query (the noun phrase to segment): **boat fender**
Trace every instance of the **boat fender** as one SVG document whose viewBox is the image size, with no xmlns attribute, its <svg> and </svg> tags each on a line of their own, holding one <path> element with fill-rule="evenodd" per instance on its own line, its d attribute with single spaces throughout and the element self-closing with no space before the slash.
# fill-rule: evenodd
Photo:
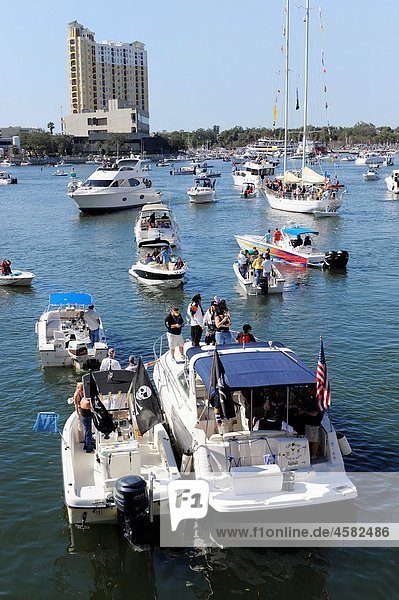
<svg viewBox="0 0 399 600">
<path fill-rule="evenodd" d="M 343 456 L 347 456 L 351 454 L 352 450 L 350 445 L 345 435 L 341 432 L 337 432 L 337 437 L 338 443 L 341 453 Z"/>
<path fill-rule="evenodd" d="M 182 454 L 180 472 L 183 474 L 189 473 L 192 471 L 193 459 L 193 452 L 190 450 L 188 450 Z"/>
</svg>

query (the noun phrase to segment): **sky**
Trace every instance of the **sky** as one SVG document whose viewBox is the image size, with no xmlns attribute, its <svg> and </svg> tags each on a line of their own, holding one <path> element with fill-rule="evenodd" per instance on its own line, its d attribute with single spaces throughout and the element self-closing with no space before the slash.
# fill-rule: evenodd
<svg viewBox="0 0 399 600">
<path fill-rule="evenodd" d="M 96 41 L 110 40 L 125 42 L 140 41 L 145 44 L 148 55 L 149 78 L 150 122 L 151 131 L 195 130 L 219 125 L 222 131 L 238 125 L 245 127 L 272 127 L 273 107 L 278 96 L 276 125 L 283 127 L 284 81 L 284 56 L 281 50 L 283 44 L 284 0 L 202 0 L 198 3 L 187 0 L 126 0 L 122 3 L 114 3 L 109 0 L 21 0 L 3 4 L 0 43 L 0 67 L 3 74 L 0 89 L 0 127 L 21 125 L 46 128 L 49 121 L 54 122 L 59 133 L 61 115 L 69 115 L 68 78 L 66 44 L 68 23 L 76 19 L 95 34 Z M 369 0 L 311 0 L 309 67 L 309 123 L 319 126 L 328 124 L 348 127 L 361 122 L 399 127 L 399 96 L 397 24 L 399 20 L 399 0 L 385 0 L 379 3 Z M 299 104 L 303 107 L 304 65 L 304 0 L 291 0 L 289 114 L 289 127 L 301 127 L 303 116 L 301 109 L 295 110 L 297 87 Z M 320 30 L 319 5 L 321 10 L 323 31 Z"/>
</svg>

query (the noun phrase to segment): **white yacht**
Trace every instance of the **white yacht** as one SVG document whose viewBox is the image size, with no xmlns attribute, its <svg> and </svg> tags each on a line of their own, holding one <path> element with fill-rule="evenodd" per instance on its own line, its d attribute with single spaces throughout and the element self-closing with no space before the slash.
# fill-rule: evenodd
<svg viewBox="0 0 399 600">
<path fill-rule="evenodd" d="M 291 350 L 279 342 L 252 342 L 242 345 L 237 343 L 218 346 L 216 351 L 213 346 L 192 347 L 188 342 L 185 347 L 186 363 L 180 364 L 173 360 L 170 351 L 164 351 L 161 340 L 154 369 L 154 379 L 167 420 L 179 450 L 192 459 L 192 468 L 196 478 L 209 482 L 209 505 L 217 513 L 246 513 L 340 502 L 357 496 L 356 488 L 346 474 L 337 435 L 327 413 L 318 412 L 318 422 L 311 436 L 301 420 L 301 411 L 315 405 L 316 374 Z"/>
<path fill-rule="evenodd" d="M 76 181 L 71 181 L 68 186 L 68 194 L 82 212 L 91 214 L 122 210 L 143 206 L 148 203 L 160 201 L 162 193 L 153 189 L 151 180 L 146 177 L 146 173 L 142 168 L 142 162 L 138 159 L 127 159 L 130 163 L 124 166 L 122 160 L 112 166 L 101 166 L 83 183 Z"/>
<path fill-rule="evenodd" d="M 107 356 L 107 344 L 104 329 L 100 318 L 99 331 L 99 340 L 92 345 L 90 339 L 89 331 L 83 318 L 84 312 L 93 302 L 91 294 L 71 292 L 73 293 L 50 293 L 48 306 L 36 323 L 35 328 L 38 339 L 38 346 L 42 367 L 54 367 L 73 366 L 77 371 L 98 368 L 103 358 Z"/>
<path fill-rule="evenodd" d="M 86 453 L 83 449 L 76 410 L 71 414 L 63 429 L 61 446 L 65 504 L 68 512 L 68 519 L 71 524 L 80 525 L 117 522 L 118 510 L 122 510 L 122 518 L 134 516 L 124 512 L 128 499 L 135 504 L 133 512 L 137 511 L 135 492 L 140 491 L 140 496 L 144 501 L 142 513 L 159 508 L 160 500 L 167 500 L 167 488 L 169 481 L 180 477 L 169 438 L 162 424 L 158 423 L 141 434 L 136 412 L 137 406 L 135 401 L 136 395 L 133 389 L 135 372 L 123 370 L 117 372 L 117 377 L 110 378 L 108 370 L 92 373 L 98 396 L 108 414 L 105 428 L 98 424 L 99 428 L 93 427 L 95 442 L 95 453 Z M 92 399 L 90 374 L 83 376 L 84 395 Z"/>
<path fill-rule="evenodd" d="M 200 204 L 215 202 L 216 200 L 215 185 L 215 181 L 207 177 L 196 178 L 193 186 L 188 189 L 187 192 L 189 199 L 191 203 Z"/>
<path fill-rule="evenodd" d="M 171 209 L 167 205 L 162 203 L 146 205 L 142 208 L 134 228 L 135 237 L 138 247 L 161 247 L 167 245 L 174 247 L 179 241 L 178 228 L 173 216 Z"/>
<path fill-rule="evenodd" d="M 264 178 L 267 177 L 274 176 L 277 162 L 275 163 L 261 161 L 257 162 L 252 161 L 248 161 L 239 167 L 233 169 L 232 174 L 234 185 L 242 187 L 245 184 L 250 183 L 254 184 L 256 188 L 259 188 Z"/>
<path fill-rule="evenodd" d="M 378 166 L 372 166 L 370 165 L 369 169 L 364 173 L 363 174 L 363 179 L 366 181 L 371 181 L 379 179 L 378 168 Z"/>
<path fill-rule="evenodd" d="M 361 153 L 360 153 L 358 157 L 356 158 L 355 163 L 357 165 L 383 164 L 384 160 L 384 158 L 381 154 L 374 152 L 366 151 Z"/>
<path fill-rule="evenodd" d="M 399 169 L 394 169 L 391 174 L 385 178 L 385 180 L 388 191 L 392 192 L 396 194 L 399 194 Z"/>
</svg>

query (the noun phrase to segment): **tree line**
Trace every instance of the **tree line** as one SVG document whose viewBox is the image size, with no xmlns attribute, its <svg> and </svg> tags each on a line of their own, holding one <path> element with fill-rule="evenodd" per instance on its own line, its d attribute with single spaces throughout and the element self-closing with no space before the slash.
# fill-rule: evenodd
<svg viewBox="0 0 399 600">
<path fill-rule="evenodd" d="M 222 147 L 233 150 L 255 142 L 261 138 L 284 139 L 284 131 L 280 128 L 245 128 L 238 126 L 221 131 L 217 125 L 207 129 L 200 128 L 194 131 L 177 131 L 157 133 L 153 137 L 158 143 L 160 148 L 172 153 L 184 152 L 190 149 Z M 21 144 L 23 148 L 29 155 L 38 157 L 64 155 L 79 155 L 91 152 L 109 155 L 117 152 L 120 154 L 128 152 L 132 149 L 132 145 L 123 134 L 110 133 L 105 141 L 90 143 L 75 140 L 73 136 L 61 134 L 53 134 L 53 123 L 48 123 L 49 131 L 38 131 L 21 134 Z M 310 137 L 313 141 L 321 143 L 330 149 L 348 147 L 359 144 L 376 145 L 394 145 L 399 144 L 399 127 L 393 129 L 387 126 L 377 127 L 371 123 L 360 122 L 351 127 L 321 127 L 309 126 Z M 289 132 L 289 141 L 296 143 L 302 139 L 302 132 L 299 128 Z M 18 149 L 14 149 L 14 153 L 18 154 Z"/>
</svg>

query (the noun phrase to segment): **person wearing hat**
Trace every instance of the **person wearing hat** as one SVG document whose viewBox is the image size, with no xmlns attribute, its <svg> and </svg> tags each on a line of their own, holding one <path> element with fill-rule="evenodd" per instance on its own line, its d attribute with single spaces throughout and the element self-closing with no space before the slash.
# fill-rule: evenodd
<svg viewBox="0 0 399 600">
<path fill-rule="evenodd" d="M 182 359 L 184 360 L 184 340 L 182 334 L 182 329 L 184 325 L 183 317 L 181 316 L 180 311 L 178 307 L 173 307 L 170 312 L 165 319 L 165 325 L 167 329 L 167 335 L 169 347 L 171 354 L 172 360 L 175 360 L 175 350 L 178 346 Z"/>
<path fill-rule="evenodd" d="M 201 302 L 201 294 L 196 294 L 192 299 L 187 309 L 187 314 L 190 320 L 191 332 L 191 340 L 193 346 L 199 346 L 202 334 L 203 329 L 204 313 Z"/>
<path fill-rule="evenodd" d="M 108 357 L 103 359 L 100 367 L 100 371 L 113 370 L 121 370 L 121 366 L 119 362 L 115 359 L 115 352 L 114 348 L 109 348 L 108 353 Z"/>
</svg>

